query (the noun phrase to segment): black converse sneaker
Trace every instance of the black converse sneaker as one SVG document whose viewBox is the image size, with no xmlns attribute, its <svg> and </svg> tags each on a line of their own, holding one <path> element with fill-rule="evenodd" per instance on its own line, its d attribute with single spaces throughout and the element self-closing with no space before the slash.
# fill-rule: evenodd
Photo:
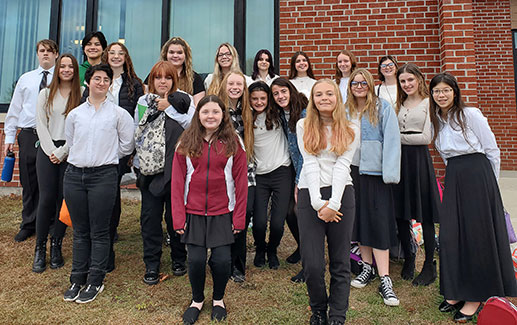
<svg viewBox="0 0 517 325">
<path fill-rule="evenodd" d="M 72 302 L 76 300 L 79 296 L 80 291 L 82 286 L 76 283 L 72 283 L 68 290 L 64 293 L 64 298 L 63 296 L 64 301 Z"/>
<path fill-rule="evenodd" d="M 104 288 L 104 285 L 102 284 L 99 286 L 91 285 L 90 283 L 85 289 L 81 290 L 79 296 L 75 301 L 75 302 L 80 303 L 87 303 L 92 301 L 96 298 L 98 294 L 102 292 Z"/>
<path fill-rule="evenodd" d="M 351 285 L 355 288 L 363 288 L 375 278 L 375 270 L 372 265 L 363 262 L 363 266 L 362 271 L 355 279 L 351 281 Z"/>
<path fill-rule="evenodd" d="M 380 277 L 380 284 L 378 290 L 383 299 L 385 304 L 389 306 L 398 306 L 400 302 L 399 301 L 393 290 L 393 285 L 391 280 L 389 276 L 385 275 L 387 276 L 384 276 Z"/>
</svg>

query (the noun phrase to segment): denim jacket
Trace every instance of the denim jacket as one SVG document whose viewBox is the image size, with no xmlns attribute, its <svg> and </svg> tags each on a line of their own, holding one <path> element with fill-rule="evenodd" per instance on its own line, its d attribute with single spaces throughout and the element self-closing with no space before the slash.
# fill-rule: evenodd
<svg viewBox="0 0 517 325">
<path fill-rule="evenodd" d="M 400 133 L 397 116 L 394 110 L 386 100 L 379 98 L 377 104 L 379 116 L 379 120 L 376 126 L 372 126 L 368 118 L 367 113 L 363 115 L 361 121 L 361 152 L 359 170 L 361 174 L 378 176 L 382 176 L 384 183 L 398 183 L 400 179 L 400 170 L 401 152 Z"/>
<path fill-rule="evenodd" d="M 295 179 L 295 184 L 298 184 L 300 174 L 303 162 L 303 158 L 299 150 L 298 145 L 296 131 L 292 133 L 288 126 L 288 122 L 285 116 L 284 110 L 280 108 L 280 115 L 282 126 L 288 142 L 288 149 L 290 156 L 292 162 L 294 167 L 296 176 Z M 303 109 L 300 115 L 300 119 L 306 117 L 306 109 Z"/>
</svg>

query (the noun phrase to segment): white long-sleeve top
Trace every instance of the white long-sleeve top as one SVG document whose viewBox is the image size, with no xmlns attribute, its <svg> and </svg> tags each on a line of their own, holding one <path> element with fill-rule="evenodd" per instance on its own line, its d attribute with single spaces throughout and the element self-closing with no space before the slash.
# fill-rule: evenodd
<svg viewBox="0 0 517 325">
<path fill-rule="evenodd" d="M 428 145 L 432 141 L 429 102 L 429 98 L 425 98 L 415 107 L 410 109 L 402 105 L 398 115 L 398 121 L 401 134 L 401 144 L 408 145 Z M 407 134 L 407 132 L 411 132 L 411 134 Z"/>
<path fill-rule="evenodd" d="M 269 173 L 282 166 L 290 166 L 291 162 L 289 153 L 287 140 L 281 125 L 279 125 L 271 130 L 267 130 L 265 122 L 266 118 L 266 113 L 264 112 L 257 116 L 255 123 L 254 134 L 254 156 L 256 164 L 256 174 L 261 175 Z"/>
<path fill-rule="evenodd" d="M 299 92 L 303 93 L 309 100 L 311 92 L 313 86 L 316 82 L 316 80 L 307 76 L 305 77 L 296 77 L 293 79 L 288 80 L 293 84 L 298 91 Z"/>
<path fill-rule="evenodd" d="M 87 99 L 87 101 L 71 111 L 65 121 L 65 135 L 69 150 L 68 162 L 77 167 L 95 167 L 112 164 L 118 164 L 120 158 L 130 154 L 134 148 L 134 132 L 133 119 L 127 111 L 106 99 L 97 110 Z"/>
<path fill-rule="evenodd" d="M 452 120 L 451 114 L 449 113 L 447 121 L 443 121 L 438 114 L 441 126 L 436 140 L 435 145 L 446 165 L 447 159 L 453 157 L 468 154 L 477 153 L 481 153 L 485 154 L 490 162 L 496 178 L 498 179 L 500 170 L 500 151 L 497 145 L 495 137 L 490 127 L 486 118 L 478 108 L 472 107 L 465 107 L 463 111 L 465 115 L 465 137 L 463 134 L 460 127 L 456 122 Z"/>
<path fill-rule="evenodd" d="M 16 135 L 17 128 L 36 128 L 36 109 L 39 92 L 39 87 L 45 70 L 40 65 L 37 69 L 27 72 L 20 77 L 16 85 L 5 120 L 4 126 L 5 138 L 5 144 L 14 143 Z M 54 67 L 47 70 L 49 73 L 47 76 L 47 84 L 50 84 L 53 77 Z"/>
<path fill-rule="evenodd" d="M 328 207 L 336 211 L 340 210 L 342 197 L 346 185 L 352 185 L 352 178 L 350 174 L 350 166 L 356 150 L 360 142 L 360 130 L 358 126 L 351 122 L 350 125 L 355 134 L 354 140 L 350 145 L 347 151 L 339 156 L 330 151 L 331 127 L 328 125 L 327 142 L 327 148 L 323 150 L 316 156 L 306 152 L 303 141 L 304 127 L 304 123 L 305 119 L 300 119 L 297 123 L 297 134 L 298 146 L 303 158 L 303 164 L 298 185 L 299 189 L 308 188 L 312 207 L 317 211 L 323 207 L 325 202 L 321 197 L 321 193 L 320 188 L 325 187 L 332 186 L 332 193 L 329 202 Z"/>
</svg>

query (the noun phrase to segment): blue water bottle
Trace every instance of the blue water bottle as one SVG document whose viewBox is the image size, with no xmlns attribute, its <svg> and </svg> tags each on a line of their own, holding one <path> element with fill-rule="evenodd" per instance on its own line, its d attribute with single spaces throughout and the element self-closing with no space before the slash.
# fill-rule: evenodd
<svg viewBox="0 0 517 325">
<path fill-rule="evenodd" d="M 6 155 L 4 162 L 1 176 L 1 180 L 5 182 L 10 182 L 12 179 L 13 172 L 15 163 L 15 154 L 11 151 L 9 151 Z"/>
</svg>

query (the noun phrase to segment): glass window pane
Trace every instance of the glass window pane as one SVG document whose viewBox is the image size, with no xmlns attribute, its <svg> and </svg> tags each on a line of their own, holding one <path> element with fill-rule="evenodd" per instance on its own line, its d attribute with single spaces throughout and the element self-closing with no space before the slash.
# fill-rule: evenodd
<svg viewBox="0 0 517 325">
<path fill-rule="evenodd" d="M 170 28 L 171 36 L 178 36 L 184 38 L 191 45 L 193 60 L 194 70 L 199 73 L 209 73 L 213 72 L 215 54 L 218 46 L 222 43 L 227 42 L 233 44 L 234 37 L 234 0 L 220 0 L 216 1 L 206 0 L 198 0 L 182 1 L 172 0 L 171 13 L 171 24 Z"/>
<path fill-rule="evenodd" d="M 104 33 L 108 44 L 119 41 L 125 45 L 128 49 L 137 75 L 143 80 L 150 71 L 152 67 L 159 59 L 161 32 L 161 12 L 162 0 L 99 0 L 98 23 L 98 29 Z"/>
<path fill-rule="evenodd" d="M 247 0 L 246 5 L 246 74 L 251 75 L 253 71 L 253 63 L 256 53 L 261 49 L 267 49 L 274 55 L 274 0 Z"/>
<path fill-rule="evenodd" d="M 86 1 L 87 0 L 62 0 L 62 7 L 60 31 L 60 53 L 70 53 L 74 55 L 80 64 L 83 62 L 84 57 L 81 44 L 81 41 L 85 34 Z"/>
<path fill-rule="evenodd" d="M 23 73 L 37 68 L 38 64 L 35 45 L 38 41 L 49 37 L 49 28 L 51 0 L 2 0 L 0 3 L 0 103 L 5 104 L 9 103 L 14 90 L 14 83 Z"/>
</svg>

